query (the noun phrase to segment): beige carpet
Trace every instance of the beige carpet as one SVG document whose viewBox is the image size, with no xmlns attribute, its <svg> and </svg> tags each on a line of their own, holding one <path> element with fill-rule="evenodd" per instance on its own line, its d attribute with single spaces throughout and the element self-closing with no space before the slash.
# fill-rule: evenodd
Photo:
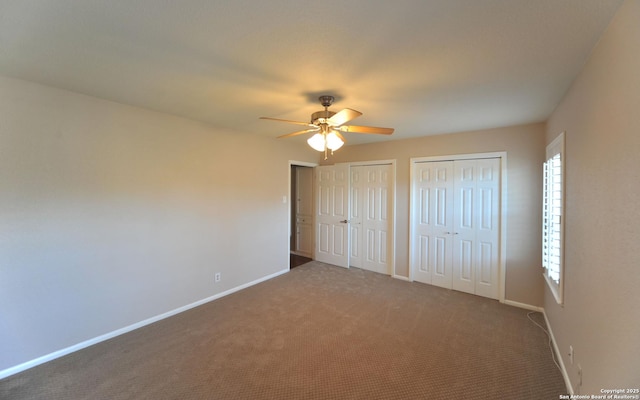
<svg viewBox="0 0 640 400">
<path fill-rule="evenodd" d="M 416 283 L 409 283 L 378 274 L 356 269 L 347 270 L 314 261 L 296 268 L 289 273 L 186 312 L 10 377 L 0 381 L 0 399 L 9 399 L 301 399 L 557 399 L 566 392 L 561 374 L 553 363 L 546 334 L 527 318 L 528 311 L 500 304 L 496 301 Z M 542 315 L 534 314 L 532 318 L 544 326 Z"/>
</svg>

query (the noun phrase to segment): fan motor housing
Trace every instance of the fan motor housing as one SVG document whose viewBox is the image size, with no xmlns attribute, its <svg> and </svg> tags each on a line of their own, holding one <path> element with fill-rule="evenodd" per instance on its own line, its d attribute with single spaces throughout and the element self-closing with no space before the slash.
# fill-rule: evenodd
<svg viewBox="0 0 640 400">
<path fill-rule="evenodd" d="M 323 110 L 322 111 L 318 111 L 313 113 L 311 116 L 311 123 L 314 124 L 322 123 L 327 122 L 324 120 L 331 118 L 334 114 L 335 116 L 336 112 L 325 110 L 327 111 Z"/>
</svg>

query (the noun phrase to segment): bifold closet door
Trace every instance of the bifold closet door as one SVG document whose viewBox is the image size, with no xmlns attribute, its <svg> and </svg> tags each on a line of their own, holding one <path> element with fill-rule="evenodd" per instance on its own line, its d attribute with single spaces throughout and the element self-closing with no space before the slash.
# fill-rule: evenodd
<svg viewBox="0 0 640 400">
<path fill-rule="evenodd" d="M 392 244 L 391 223 L 392 203 L 390 199 L 392 188 L 391 165 L 351 166 L 351 215 L 350 224 L 351 242 L 350 265 L 380 273 L 391 274 L 390 268 L 389 249 Z"/>
<path fill-rule="evenodd" d="M 478 159 L 476 160 L 463 160 L 454 162 L 454 203 L 453 254 L 452 263 L 453 272 L 452 289 L 496 299 L 499 297 L 498 272 L 499 261 L 498 257 L 499 239 L 499 177 L 500 159 Z"/>
<path fill-rule="evenodd" d="M 454 192 L 453 171 L 453 161 L 443 161 L 441 162 L 428 162 L 416 164 L 414 172 L 414 222 L 414 263 L 416 267 L 414 271 L 414 279 L 417 281 L 447 288 L 452 288 L 453 196 Z"/>
<path fill-rule="evenodd" d="M 415 163 L 413 179 L 414 191 L 413 208 L 413 248 L 412 261 L 414 272 L 414 280 L 439 286 L 497 299 L 499 295 L 498 271 L 499 265 L 499 241 L 500 201 L 499 197 L 500 179 L 500 159 L 476 159 L 472 160 L 446 161 Z"/>
</svg>

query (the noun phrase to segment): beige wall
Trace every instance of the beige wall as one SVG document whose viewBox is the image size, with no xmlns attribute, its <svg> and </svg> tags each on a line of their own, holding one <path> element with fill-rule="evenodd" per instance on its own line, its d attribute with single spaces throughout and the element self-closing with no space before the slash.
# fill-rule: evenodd
<svg viewBox="0 0 640 400">
<path fill-rule="evenodd" d="M 13 79 L 0 78 L 0 371 L 209 297 L 288 268 L 288 206 L 281 198 L 289 195 L 289 160 L 317 162 L 317 153 L 302 144 L 223 132 L 188 120 Z M 222 281 L 214 285 L 214 272 L 222 273 Z"/>
<path fill-rule="evenodd" d="M 431 136 L 414 139 L 344 147 L 331 156 L 325 163 L 349 162 L 393 159 L 397 160 L 396 171 L 396 274 L 407 277 L 409 272 L 409 180 L 410 158 L 419 157 L 490 152 L 507 152 L 507 190 L 506 213 L 502 218 L 507 218 L 506 263 L 506 299 L 513 301 L 536 306 L 542 306 L 542 287 L 540 247 L 541 229 L 540 225 L 541 199 L 541 164 L 544 157 L 544 124 L 532 124 L 521 126 L 445 135 Z"/>
<path fill-rule="evenodd" d="M 545 308 L 574 390 L 583 394 L 599 394 L 602 388 L 640 388 L 640 258 L 638 254 L 640 239 L 640 0 L 628 0 L 621 7 L 584 68 L 548 122 L 547 142 L 553 140 L 560 132 L 565 131 L 566 159 L 566 184 L 564 306 L 558 306 L 549 290 L 545 289 Z M 578 387 L 577 363 L 583 367 L 583 387 Z M 575 360 L 572 366 L 566 355 L 571 344 L 574 348 Z"/>
</svg>

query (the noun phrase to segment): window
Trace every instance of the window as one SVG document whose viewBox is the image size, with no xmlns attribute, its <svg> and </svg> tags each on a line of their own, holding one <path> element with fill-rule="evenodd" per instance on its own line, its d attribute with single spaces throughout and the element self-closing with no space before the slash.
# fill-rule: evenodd
<svg viewBox="0 0 640 400">
<path fill-rule="evenodd" d="M 546 147 L 546 160 L 543 167 L 543 184 L 542 261 L 545 277 L 558 304 L 562 304 L 563 300 L 563 230 L 564 222 L 563 218 L 564 180 L 564 131 Z"/>
</svg>

